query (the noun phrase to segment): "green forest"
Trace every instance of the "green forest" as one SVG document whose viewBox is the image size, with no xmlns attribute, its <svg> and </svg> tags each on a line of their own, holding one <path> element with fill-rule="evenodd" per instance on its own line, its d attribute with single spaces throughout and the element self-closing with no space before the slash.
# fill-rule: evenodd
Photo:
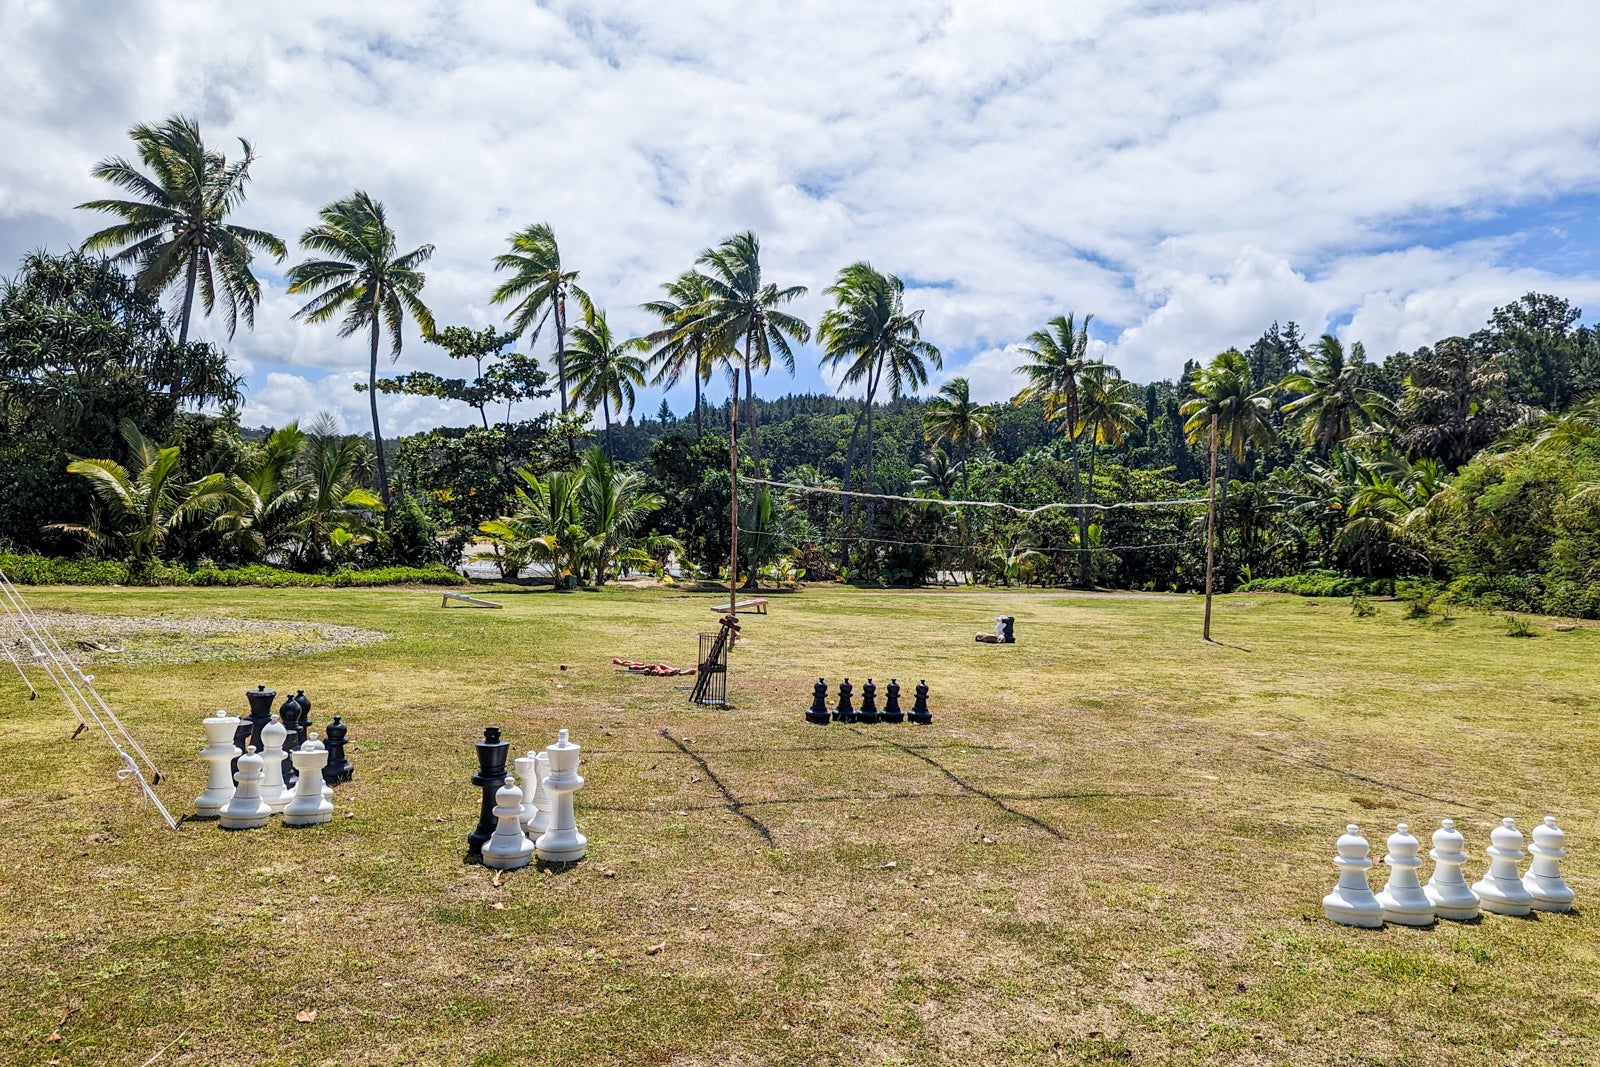
<svg viewBox="0 0 1600 1067">
<path fill-rule="evenodd" d="M 1204 585 L 1207 495 L 1216 456 L 1216 586 L 1342 596 L 1386 593 L 1562 615 L 1600 618 L 1600 336 L 1565 299 L 1545 293 L 1509 294 L 1476 332 L 1375 359 L 1358 343 L 1276 322 L 1222 353 L 1197 353 L 1177 379 L 1137 384 L 1093 353 L 1090 309 L 1066 309 L 1018 342 L 1017 394 L 1000 405 L 974 403 L 965 378 L 942 378 L 943 357 L 899 278 L 864 261 L 844 266 L 823 293 L 829 309 L 814 323 L 788 310 L 807 290 L 763 274 L 760 239 L 747 231 L 712 245 L 656 293 L 615 294 L 644 308 L 660 326 L 642 337 L 619 336 L 544 222 L 515 231 L 494 263 L 503 329 L 437 323 L 427 304 L 425 265 L 434 247 L 399 241 L 382 202 L 359 190 L 323 208 L 294 243 L 231 220 L 246 209 L 252 146 L 230 160 L 182 116 L 129 131 L 138 161 L 110 156 L 93 171 L 121 196 L 79 205 L 110 223 L 76 249 L 34 252 L 0 286 L 0 541 L 5 568 L 31 580 L 289 584 L 415 577 L 451 581 L 466 549 L 573 583 L 600 584 L 626 573 L 726 578 L 731 551 L 732 454 L 739 467 L 739 582 L 977 583 L 1193 591 Z M 255 322 L 261 261 L 281 263 L 307 329 L 334 329 L 367 356 L 371 427 L 352 435 L 325 418 L 277 427 L 241 426 L 242 391 L 221 343 L 190 340 L 195 313 L 216 319 L 229 339 Z M 395 438 L 382 434 L 382 399 L 401 392 L 459 403 L 473 424 Z M 757 394 L 813 351 L 850 397 Z M 461 367 L 459 378 L 406 369 L 405 324 Z M 682 409 L 634 410 L 646 386 L 677 388 Z M 705 402 L 712 381 L 733 381 L 738 404 Z"/>
</svg>

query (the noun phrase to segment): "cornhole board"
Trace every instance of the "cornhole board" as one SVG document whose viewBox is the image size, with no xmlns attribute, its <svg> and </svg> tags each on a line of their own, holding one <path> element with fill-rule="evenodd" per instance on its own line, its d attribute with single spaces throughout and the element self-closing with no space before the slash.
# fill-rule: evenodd
<svg viewBox="0 0 1600 1067">
<path fill-rule="evenodd" d="M 752 609 L 758 614 L 765 615 L 767 611 L 767 600 L 762 597 L 737 602 L 732 606 L 735 613 L 741 610 Z M 726 613 L 728 609 L 719 603 L 711 605 L 710 610 Z"/>
<path fill-rule="evenodd" d="M 501 609 L 502 604 L 473 597 L 465 594 L 450 592 L 443 592 L 441 606 L 446 608 L 452 606 L 452 601 L 456 601 L 460 606 L 480 608 Z"/>
</svg>

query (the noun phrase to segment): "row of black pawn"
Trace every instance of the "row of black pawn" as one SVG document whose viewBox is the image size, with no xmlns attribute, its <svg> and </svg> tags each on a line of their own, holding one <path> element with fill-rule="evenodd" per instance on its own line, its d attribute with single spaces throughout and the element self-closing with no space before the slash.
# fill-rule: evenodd
<svg viewBox="0 0 1600 1067">
<path fill-rule="evenodd" d="M 900 687 L 894 678 L 887 687 L 884 707 L 879 711 L 876 700 L 877 688 L 870 677 L 863 685 L 860 709 L 855 708 L 853 701 L 854 688 L 847 677 L 840 683 L 837 707 L 830 711 L 827 705 L 828 686 L 824 678 L 820 678 L 814 687 L 813 703 L 804 716 L 809 723 L 826 724 L 830 722 L 861 723 L 896 722 L 907 721 L 919 724 L 931 724 L 932 717 L 927 701 L 929 689 L 924 679 L 915 688 L 914 704 L 909 713 L 903 713 L 899 701 Z"/>
<path fill-rule="evenodd" d="M 242 753 L 249 745 L 258 753 L 264 749 L 262 731 L 272 720 L 272 703 L 277 693 L 259 684 L 256 689 L 245 691 L 250 710 L 236 730 L 233 743 Z M 285 753 L 298 750 L 307 739 L 311 725 L 311 702 L 302 689 L 285 699 L 278 712 L 278 720 L 287 732 L 283 747 Z M 322 741 L 329 755 L 323 774 L 323 781 L 330 785 L 350 781 L 355 770 L 345 753 L 348 729 L 337 714 L 325 731 Z M 282 764 L 283 781 L 287 787 L 295 784 L 300 774 L 286 754 Z M 238 757 L 231 762 L 232 770 L 237 771 Z"/>
</svg>

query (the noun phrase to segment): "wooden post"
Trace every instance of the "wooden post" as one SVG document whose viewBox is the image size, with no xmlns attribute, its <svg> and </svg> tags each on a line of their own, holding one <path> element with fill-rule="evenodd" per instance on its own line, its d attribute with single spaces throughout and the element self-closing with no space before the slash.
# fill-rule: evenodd
<svg viewBox="0 0 1600 1067">
<path fill-rule="evenodd" d="M 1210 457 L 1210 481 L 1207 520 L 1207 542 L 1203 639 L 1211 641 L 1211 629 L 1216 507 L 1216 483 L 1218 440 L 1218 416 L 1214 412 L 1210 421 L 1209 443 Z"/>
<path fill-rule="evenodd" d="M 730 483 L 731 505 L 731 541 L 729 595 L 729 613 L 735 615 L 736 593 L 738 574 L 738 514 L 737 445 L 736 441 L 740 371 L 736 369 L 732 371 L 733 397 L 730 407 Z"/>
</svg>

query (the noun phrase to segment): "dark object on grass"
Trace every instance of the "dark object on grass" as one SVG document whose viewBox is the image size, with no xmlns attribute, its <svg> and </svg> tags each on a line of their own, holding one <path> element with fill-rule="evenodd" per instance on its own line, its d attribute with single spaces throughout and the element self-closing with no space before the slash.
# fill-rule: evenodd
<svg viewBox="0 0 1600 1067">
<path fill-rule="evenodd" d="M 855 710 L 853 705 L 852 696 L 854 688 L 847 677 L 840 683 L 838 705 L 834 712 L 833 720 L 848 723 L 855 722 Z"/>
<path fill-rule="evenodd" d="M 1015 643 L 1014 627 L 1015 619 L 1011 616 L 1001 616 L 996 618 L 996 635 L 1001 643 L 1007 644 Z"/>
<path fill-rule="evenodd" d="M 932 715 L 927 703 L 928 689 L 925 680 L 921 680 L 915 689 L 914 705 L 908 716 L 911 722 L 919 724 L 932 724 Z"/>
<path fill-rule="evenodd" d="M 480 858 L 483 847 L 493 835 L 498 825 L 498 820 L 493 811 L 497 803 L 496 794 L 504 783 L 509 744 L 501 739 L 501 728 L 492 726 L 485 728 L 483 740 L 476 743 L 479 769 L 471 778 L 472 784 L 481 788 L 481 805 L 478 823 L 467 839 L 469 859 Z"/>
<path fill-rule="evenodd" d="M 876 687 L 870 677 L 862 688 L 862 702 L 856 721 L 865 724 L 876 724 L 879 720 L 879 716 L 876 703 Z"/>
<path fill-rule="evenodd" d="M 740 628 L 737 618 L 730 614 L 720 619 L 720 630 L 714 634 L 701 633 L 700 638 L 700 655 L 696 670 L 696 681 L 691 693 L 691 702 L 701 705 L 725 706 L 729 647 L 736 638 Z"/>
<path fill-rule="evenodd" d="M 284 744 L 285 756 L 282 762 L 282 775 L 285 786 L 291 787 L 298 781 L 298 774 L 288 753 L 298 749 L 305 738 L 305 728 L 302 721 L 303 709 L 297 696 L 291 696 L 286 698 L 279 711 L 279 722 L 285 728 L 286 734 Z"/>
<path fill-rule="evenodd" d="M 236 729 L 233 744 L 243 753 L 250 745 L 259 753 L 263 747 L 261 731 L 271 721 L 272 702 L 276 695 L 275 690 L 268 690 L 263 683 L 254 690 L 247 690 L 246 694 L 249 705 L 249 714 Z M 237 772 L 238 757 L 234 757 L 229 765 L 232 771 Z"/>
<path fill-rule="evenodd" d="M 330 785 L 349 781 L 353 778 L 353 765 L 345 755 L 348 728 L 342 721 L 340 716 L 336 715 L 327 729 L 324 744 L 328 751 L 328 760 L 323 774 L 324 782 Z"/>
<path fill-rule="evenodd" d="M 827 725 L 830 721 L 830 715 L 826 705 L 827 691 L 827 685 L 824 678 L 819 678 L 814 688 L 813 702 L 804 716 L 809 723 Z"/>
<path fill-rule="evenodd" d="M 886 699 L 884 707 L 879 717 L 882 722 L 900 723 L 905 719 L 899 703 L 900 688 L 896 679 L 892 679 L 886 690 Z"/>
</svg>

